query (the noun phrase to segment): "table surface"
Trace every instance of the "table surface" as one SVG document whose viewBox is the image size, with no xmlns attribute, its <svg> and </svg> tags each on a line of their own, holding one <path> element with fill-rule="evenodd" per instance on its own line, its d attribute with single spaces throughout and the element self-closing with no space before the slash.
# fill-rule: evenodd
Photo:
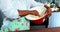
<svg viewBox="0 0 60 32">
<path fill-rule="evenodd" d="M 54 28 L 46 28 L 36 29 L 25 31 L 23 32 L 60 32 L 60 27 L 56 27 Z"/>
<path fill-rule="evenodd" d="M 23 31 L 14 31 L 17 32 L 60 32 L 60 27 L 57 27 L 53 28 L 44 28 L 34 29 Z M 13 31 L 12 30 L 12 32 L 13 32 Z"/>
</svg>

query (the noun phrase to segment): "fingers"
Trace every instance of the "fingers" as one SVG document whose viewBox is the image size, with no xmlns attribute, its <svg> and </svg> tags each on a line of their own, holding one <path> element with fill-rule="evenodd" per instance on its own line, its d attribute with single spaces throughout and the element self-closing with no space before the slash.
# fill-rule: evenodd
<svg viewBox="0 0 60 32">
<path fill-rule="evenodd" d="M 52 11 L 49 7 L 45 13 L 46 14 L 45 18 L 47 18 L 51 16 L 52 15 Z"/>
</svg>

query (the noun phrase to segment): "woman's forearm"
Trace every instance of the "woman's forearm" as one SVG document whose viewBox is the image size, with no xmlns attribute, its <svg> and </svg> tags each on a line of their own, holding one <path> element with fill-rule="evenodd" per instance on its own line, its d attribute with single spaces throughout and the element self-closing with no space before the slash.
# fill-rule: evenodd
<svg viewBox="0 0 60 32">
<path fill-rule="evenodd" d="M 24 16 L 29 14 L 29 11 L 25 10 L 27 11 L 21 11 L 23 10 L 19 11 L 18 9 L 19 16 Z"/>
<path fill-rule="evenodd" d="M 19 16 L 25 16 L 29 14 L 30 14 L 34 15 L 39 16 L 39 13 L 35 10 L 29 10 L 31 11 L 27 10 L 25 10 L 21 11 L 23 10 L 18 10 Z"/>
</svg>

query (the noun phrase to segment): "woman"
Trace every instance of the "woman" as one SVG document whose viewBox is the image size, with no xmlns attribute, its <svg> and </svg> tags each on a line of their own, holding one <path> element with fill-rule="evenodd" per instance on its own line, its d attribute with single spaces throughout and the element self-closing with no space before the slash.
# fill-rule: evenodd
<svg viewBox="0 0 60 32">
<path fill-rule="evenodd" d="M 29 30 L 30 28 L 30 22 L 27 20 L 25 18 L 26 15 L 31 14 L 38 16 L 39 16 L 38 12 L 35 10 L 28 10 L 36 6 L 45 6 L 47 9 L 46 14 L 47 12 L 47 16 L 45 17 L 49 17 L 51 14 L 51 9 L 45 5 L 41 3 L 38 3 L 33 0 L 0 0 L 1 4 L 0 2 L 0 10 L 4 13 L 5 17 L 4 16 L 3 24 L 1 28 L 1 31 L 7 32 L 10 31 L 15 31 L 19 30 L 17 31 L 25 30 Z"/>
</svg>

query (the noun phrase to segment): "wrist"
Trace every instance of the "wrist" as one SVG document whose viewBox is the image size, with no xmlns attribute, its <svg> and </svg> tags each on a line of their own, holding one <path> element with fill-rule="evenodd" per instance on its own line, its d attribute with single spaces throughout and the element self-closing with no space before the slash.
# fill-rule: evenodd
<svg viewBox="0 0 60 32">
<path fill-rule="evenodd" d="M 49 8 L 51 8 L 46 5 L 43 6 L 47 9 Z"/>
</svg>

